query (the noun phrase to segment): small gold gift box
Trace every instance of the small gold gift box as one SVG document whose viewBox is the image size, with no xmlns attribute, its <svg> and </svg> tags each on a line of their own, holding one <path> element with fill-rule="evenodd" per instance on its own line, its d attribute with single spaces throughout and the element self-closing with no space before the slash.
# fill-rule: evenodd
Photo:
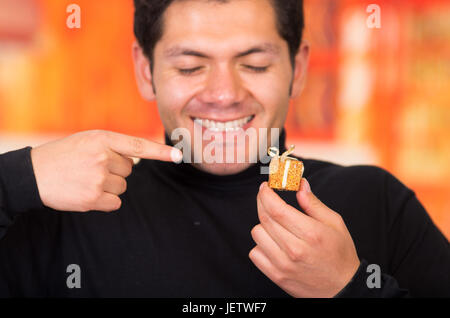
<svg viewBox="0 0 450 318">
<path fill-rule="evenodd" d="M 275 147 L 269 148 L 268 153 L 272 158 L 269 167 L 269 187 L 280 190 L 291 191 L 299 191 L 301 179 L 304 171 L 304 167 L 303 163 L 296 158 L 290 157 L 289 156 L 294 150 L 295 146 L 293 144 L 289 149 L 280 156 L 279 155 L 279 149 Z"/>
</svg>

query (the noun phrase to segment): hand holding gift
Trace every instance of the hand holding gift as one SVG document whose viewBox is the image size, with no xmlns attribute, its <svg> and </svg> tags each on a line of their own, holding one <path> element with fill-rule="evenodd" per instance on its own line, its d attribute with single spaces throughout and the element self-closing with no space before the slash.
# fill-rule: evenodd
<svg viewBox="0 0 450 318">
<path fill-rule="evenodd" d="M 307 180 L 303 178 L 301 182 L 301 188 L 296 195 L 297 200 L 304 213 L 289 205 L 264 182 L 261 186 L 257 198 L 258 216 L 261 223 L 252 228 L 251 235 L 257 245 L 250 251 L 249 256 L 251 260 L 268 278 L 293 297 L 333 297 L 347 285 L 359 267 L 360 263 L 353 240 L 341 215 L 328 207 L 313 194 Z M 289 188 L 287 183 L 285 189 Z"/>
</svg>

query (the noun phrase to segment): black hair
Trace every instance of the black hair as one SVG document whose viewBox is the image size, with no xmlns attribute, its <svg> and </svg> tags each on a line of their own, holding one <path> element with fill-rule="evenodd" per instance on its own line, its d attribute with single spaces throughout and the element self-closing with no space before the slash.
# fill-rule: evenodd
<svg viewBox="0 0 450 318">
<path fill-rule="evenodd" d="M 137 40 L 147 58 L 153 61 L 153 54 L 156 44 L 161 38 L 163 34 L 163 16 L 168 7 L 175 1 L 183 1 L 181 0 L 134 0 L 135 11 L 134 20 L 134 32 Z M 304 26 L 304 19 L 303 0 L 270 0 L 276 14 L 277 20 L 277 28 L 280 35 L 288 44 L 292 67 L 295 67 L 295 57 L 298 52 L 302 38 Z M 206 0 L 223 3 L 227 3 L 233 0 Z M 153 63 L 151 63 L 151 69 L 153 72 Z"/>
</svg>

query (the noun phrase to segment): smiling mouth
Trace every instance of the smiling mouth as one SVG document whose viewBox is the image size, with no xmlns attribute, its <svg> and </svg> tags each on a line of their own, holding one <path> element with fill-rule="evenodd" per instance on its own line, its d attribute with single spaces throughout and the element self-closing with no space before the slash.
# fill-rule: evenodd
<svg viewBox="0 0 450 318">
<path fill-rule="evenodd" d="M 212 131 L 217 132 L 229 132 L 238 131 L 243 128 L 243 127 L 254 119 L 255 115 L 250 116 L 241 118 L 236 120 L 226 121 L 215 121 L 210 119 L 198 118 L 193 118 L 194 122 Z"/>
</svg>

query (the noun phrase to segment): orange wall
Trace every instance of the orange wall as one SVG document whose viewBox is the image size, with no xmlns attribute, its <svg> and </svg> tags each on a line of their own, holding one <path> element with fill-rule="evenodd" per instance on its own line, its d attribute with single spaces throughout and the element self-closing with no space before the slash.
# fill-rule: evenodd
<svg viewBox="0 0 450 318">
<path fill-rule="evenodd" d="M 450 117 L 449 43 L 450 37 L 450 3 L 441 0 L 429 1 L 381 1 L 382 29 L 368 30 L 365 24 L 366 8 L 371 1 L 347 0 L 306 0 L 306 38 L 311 42 L 312 54 L 308 81 L 303 95 L 292 103 L 287 125 L 289 137 L 294 140 L 343 144 L 356 148 L 367 145 L 374 149 L 380 166 L 388 170 L 414 190 L 442 231 L 450 237 L 450 152 L 450 131 L 447 127 Z M 88 129 L 107 129 L 129 134 L 161 137 L 162 130 L 156 106 L 142 101 L 135 86 L 131 57 L 133 12 L 132 1 L 88 0 L 22 0 L 23 13 L 16 9 L 10 15 L 24 21 L 24 26 L 17 33 L 0 29 L 0 41 L 9 45 L 0 49 L 0 133 L 24 133 L 35 134 L 50 133 L 65 134 Z M 66 26 L 66 6 L 73 2 L 81 6 L 82 28 L 70 30 Z M 361 77 L 362 81 L 351 82 L 355 72 Z M 26 11 L 27 3 L 36 5 L 36 10 Z"/>
</svg>

